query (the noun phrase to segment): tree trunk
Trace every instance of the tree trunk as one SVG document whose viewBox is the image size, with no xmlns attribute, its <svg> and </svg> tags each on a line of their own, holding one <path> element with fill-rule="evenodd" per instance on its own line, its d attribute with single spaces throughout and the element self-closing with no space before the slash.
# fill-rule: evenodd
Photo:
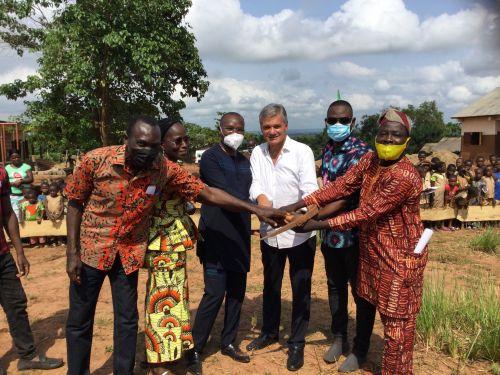
<svg viewBox="0 0 500 375">
<path fill-rule="evenodd" d="M 109 146 L 109 127 L 110 123 L 109 108 L 109 82 L 107 74 L 107 64 L 108 50 L 106 47 L 103 51 L 103 56 L 101 68 L 101 76 L 99 92 L 100 92 L 101 106 L 98 110 L 99 124 L 99 128 L 102 146 Z"/>
</svg>

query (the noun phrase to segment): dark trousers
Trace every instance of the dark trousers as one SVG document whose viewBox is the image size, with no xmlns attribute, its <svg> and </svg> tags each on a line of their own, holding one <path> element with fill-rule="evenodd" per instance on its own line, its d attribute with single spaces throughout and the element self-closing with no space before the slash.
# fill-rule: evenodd
<svg viewBox="0 0 500 375">
<path fill-rule="evenodd" d="M 33 335 L 30 326 L 27 311 L 27 299 L 20 280 L 16 275 L 18 271 L 14 260 L 11 253 L 0 255 L 0 303 L 6 314 L 9 330 L 19 355 L 22 359 L 32 359 L 36 355 Z"/>
<path fill-rule="evenodd" d="M 281 290 L 286 260 L 288 257 L 289 263 L 289 272 L 292 290 L 292 320 L 291 333 L 287 344 L 295 346 L 303 346 L 305 342 L 305 336 L 307 331 L 310 315 L 311 289 L 311 283 L 316 245 L 316 236 L 297 246 L 286 249 L 278 249 L 270 246 L 261 240 L 262 261 L 264 268 L 263 314 L 263 322 L 262 333 L 278 338 L 279 332 L 281 305 Z"/>
<path fill-rule="evenodd" d="M 375 306 L 357 295 L 356 288 L 357 273 L 359 261 L 359 248 L 357 245 L 347 248 L 330 248 L 322 243 L 321 248 L 324 257 L 327 279 L 329 303 L 332 317 L 331 331 L 335 337 L 341 337 L 347 341 L 348 311 L 348 282 L 351 282 L 351 290 L 356 306 L 356 336 L 354 340 L 353 353 L 358 356 L 365 357 L 368 351 L 373 328 L 376 310 Z"/>
<path fill-rule="evenodd" d="M 240 320 L 240 314 L 245 295 L 247 274 L 243 272 L 236 272 L 220 269 L 216 265 L 208 264 L 203 264 L 205 285 L 204 294 L 199 305 L 192 331 L 195 351 L 201 352 L 206 344 L 220 308 L 225 297 L 225 304 L 224 327 L 221 334 L 221 347 L 224 347 L 235 342 Z"/>
<path fill-rule="evenodd" d="M 81 274 L 81 284 L 70 283 L 69 295 L 70 305 L 66 327 L 68 375 L 85 375 L 89 374 L 90 359 L 93 331 L 94 316 L 99 293 L 107 275 L 111 284 L 114 318 L 113 363 L 113 374 L 118 375 L 132 375 L 135 363 L 135 356 L 138 324 L 137 295 L 138 272 L 126 275 L 118 255 L 110 271 L 102 271 L 83 264 Z"/>
</svg>

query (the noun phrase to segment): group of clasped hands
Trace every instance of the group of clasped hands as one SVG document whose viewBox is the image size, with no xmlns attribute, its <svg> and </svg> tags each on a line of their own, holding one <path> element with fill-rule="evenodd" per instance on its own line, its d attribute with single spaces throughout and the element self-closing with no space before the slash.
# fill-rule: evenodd
<svg viewBox="0 0 500 375">
<path fill-rule="evenodd" d="M 298 233 L 309 232 L 313 230 L 312 225 L 308 225 L 308 222 L 313 220 L 319 213 L 320 210 L 318 206 L 314 205 L 307 206 L 305 211 L 305 205 L 302 200 L 293 204 L 279 208 L 275 214 L 271 215 L 271 218 L 267 218 L 259 217 L 260 220 L 266 222 L 275 228 L 274 230 L 268 232 L 261 240 L 274 237 L 288 230 L 293 230 Z"/>
</svg>

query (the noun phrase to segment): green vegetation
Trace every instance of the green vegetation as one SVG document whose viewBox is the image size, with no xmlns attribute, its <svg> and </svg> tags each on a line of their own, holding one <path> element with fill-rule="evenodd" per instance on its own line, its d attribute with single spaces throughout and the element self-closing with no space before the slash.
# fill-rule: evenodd
<svg viewBox="0 0 500 375">
<path fill-rule="evenodd" d="M 494 229 L 490 227 L 485 230 L 485 231 L 474 238 L 470 241 L 470 245 L 472 249 L 483 252 L 488 253 L 496 253 L 497 248 L 500 244 L 500 236 L 499 232 Z"/>
<path fill-rule="evenodd" d="M 191 5 L 191 0 L 167 0 L 163 1 L 139 0 L 116 2 L 105 0 L 82 0 L 69 2 L 58 0 L 0 0 L 0 40 L 16 50 L 19 56 L 28 51 L 40 54 L 38 74 L 0 86 L 0 94 L 12 100 L 23 98 L 34 92 L 36 100 L 26 102 L 27 110 L 20 119 L 32 135 L 31 141 L 57 151 L 93 148 L 101 144 L 121 143 L 126 121 L 133 114 L 141 113 L 156 116 L 161 112 L 176 115 L 185 105 L 183 101 L 174 99 L 174 93 L 178 91 L 181 98 L 192 97 L 200 100 L 208 88 L 206 74 L 194 43 L 195 39 L 184 19 Z M 50 12 L 51 16 L 45 16 L 44 11 Z"/>
<path fill-rule="evenodd" d="M 422 341 L 430 347 L 450 355 L 463 361 L 481 359 L 498 362 L 500 358 L 500 303 L 498 287 L 491 280 L 484 278 L 465 285 L 455 285 L 447 289 L 444 278 L 432 277 L 425 281 L 421 313 L 417 317 L 417 332 Z"/>
</svg>

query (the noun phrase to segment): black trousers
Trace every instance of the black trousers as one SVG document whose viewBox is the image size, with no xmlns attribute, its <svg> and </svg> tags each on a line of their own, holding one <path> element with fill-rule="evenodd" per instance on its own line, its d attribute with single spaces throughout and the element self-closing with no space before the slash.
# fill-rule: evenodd
<svg viewBox="0 0 500 375">
<path fill-rule="evenodd" d="M 0 303 L 6 315 L 10 333 L 19 356 L 24 359 L 31 359 L 36 356 L 36 352 L 33 335 L 30 326 L 27 311 L 27 299 L 20 280 L 16 275 L 17 271 L 16 264 L 11 254 L 9 253 L 0 255 Z"/>
<path fill-rule="evenodd" d="M 195 351 L 201 352 L 206 344 L 220 308 L 225 297 L 225 304 L 224 327 L 221 334 L 221 347 L 224 347 L 235 342 L 240 320 L 240 315 L 246 289 L 247 273 L 241 272 L 235 272 L 222 269 L 213 264 L 203 263 L 205 288 L 204 293 L 199 305 L 192 331 Z"/>
<path fill-rule="evenodd" d="M 354 339 L 353 353 L 358 356 L 365 357 L 368 351 L 370 343 L 370 339 L 373 329 L 376 310 L 375 306 L 357 295 L 356 288 L 357 273 L 359 261 L 359 245 L 347 248 L 330 248 L 322 243 L 321 248 L 324 257 L 327 279 L 329 303 L 332 319 L 331 330 L 334 337 L 341 337 L 347 341 L 348 313 L 348 282 L 351 282 L 351 290 L 356 306 L 356 335 Z"/>
<path fill-rule="evenodd" d="M 138 323 L 137 294 L 138 272 L 126 275 L 118 255 L 111 270 L 103 271 L 90 267 L 84 264 L 81 273 L 81 284 L 70 283 L 69 296 L 70 306 L 67 320 L 66 329 L 68 375 L 89 375 L 89 370 L 94 318 L 98 296 L 105 278 L 109 277 L 111 286 L 114 316 L 113 363 L 113 374 L 118 375 L 132 375 L 135 363 L 135 357 Z"/>
<path fill-rule="evenodd" d="M 288 257 L 289 263 L 289 272 L 292 290 L 292 324 L 290 337 L 288 341 L 289 346 L 304 346 L 310 316 L 311 288 L 311 278 L 313 270 L 316 245 L 316 236 L 297 246 L 286 249 L 278 249 L 270 246 L 261 240 L 262 261 L 264 268 L 263 314 L 263 322 L 262 333 L 278 338 L 281 312 L 281 290 L 286 260 Z"/>
</svg>

